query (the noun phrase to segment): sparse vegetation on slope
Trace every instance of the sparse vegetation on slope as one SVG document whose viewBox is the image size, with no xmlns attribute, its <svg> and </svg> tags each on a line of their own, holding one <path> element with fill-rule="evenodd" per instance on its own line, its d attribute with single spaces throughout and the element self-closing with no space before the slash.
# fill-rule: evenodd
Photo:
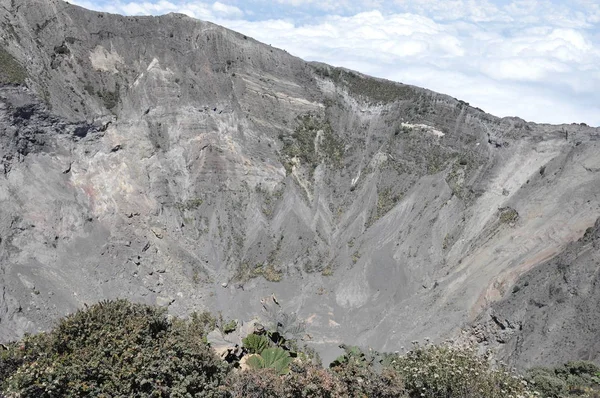
<svg viewBox="0 0 600 398">
<path fill-rule="evenodd" d="M 21 85 L 24 84 L 27 77 L 27 73 L 23 67 L 17 62 L 11 54 L 7 52 L 4 48 L 0 47 L 0 84 L 17 84 Z"/>
<path fill-rule="evenodd" d="M 414 98 L 416 94 L 413 88 L 407 85 L 402 84 L 375 78 L 366 78 L 354 72 L 324 65 L 312 64 L 313 68 L 318 76 L 332 80 L 337 85 L 345 86 L 351 94 L 361 97 L 375 103 L 388 103 L 400 100 L 406 100 Z"/>
<path fill-rule="evenodd" d="M 283 153 L 287 159 L 284 163 L 288 172 L 291 173 L 291 161 L 295 158 L 308 167 L 311 174 L 317 166 L 323 162 L 338 167 L 340 166 L 343 158 L 344 150 L 343 145 L 335 135 L 329 121 L 313 114 L 306 114 L 298 117 L 297 120 L 298 125 L 291 137 L 279 137 L 284 140 Z"/>
</svg>

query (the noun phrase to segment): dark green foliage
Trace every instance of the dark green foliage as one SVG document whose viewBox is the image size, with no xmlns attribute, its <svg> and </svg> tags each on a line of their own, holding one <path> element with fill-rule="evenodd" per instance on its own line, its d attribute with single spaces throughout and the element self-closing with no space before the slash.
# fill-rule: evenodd
<svg viewBox="0 0 600 398">
<path fill-rule="evenodd" d="M 0 391 L 6 386 L 6 382 L 10 376 L 16 372 L 18 368 L 28 361 L 28 358 L 34 357 L 41 351 L 45 350 L 47 347 L 48 337 L 44 334 L 40 334 L 38 335 L 29 335 L 25 337 L 19 342 L 6 345 L 6 350 L 0 349 Z"/>
<path fill-rule="evenodd" d="M 526 375 L 529 382 L 533 384 L 536 390 L 541 393 L 544 397 L 553 398 L 558 398 L 563 396 L 567 391 L 567 385 L 565 381 L 557 377 L 552 370 L 545 368 L 535 368 L 529 370 Z"/>
<path fill-rule="evenodd" d="M 254 354 L 258 354 L 262 353 L 265 349 L 270 347 L 271 342 L 269 338 L 263 335 L 259 335 L 252 333 L 243 339 L 243 346 L 247 349 L 249 353 Z"/>
<path fill-rule="evenodd" d="M 295 367 L 293 372 L 291 372 L 282 380 L 288 397 L 325 398 L 344 397 L 349 396 L 341 381 L 333 373 L 319 367 L 301 364 Z"/>
<path fill-rule="evenodd" d="M 286 375 L 280 376 L 272 369 L 247 370 L 233 375 L 229 381 L 227 388 L 232 397 L 239 398 L 245 397 L 278 398 L 282 397 L 297 398 L 303 397 L 310 398 L 361 398 L 366 397 L 395 398 L 405 397 L 401 382 L 392 372 L 387 371 L 380 375 L 368 369 L 349 366 L 337 368 L 332 372 L 313 365 L 303 364 L 294 364 L 294 368 Z"/>
<path fill-rule="evenodd" d="M 237 328 L 237 323 L 235 320 L 231 320 L 222 324 L 222 332 L 226 334 L 234 332 Z"/>
<path fill-rule="evenodd" d="M 572 397 L 570 396 L 593 397 L 600 396 L 600 367 L 591 362 L 583 361 L 574 361 L 552 369 L 550 368 L 538 367 L 529 370 L 526 375 L 527 380 L 534 385 L 535 389 L 545 397 L 555 398 Z"/>
<path fill-rule="evenodd" d="M 27 73 L 25 69 L 17 62 L 11 54 L 7 52 L 4 48 L 0 47 L 0 84 L 14 84 L 23 85 L 27 77 Z"/>
<path fill-rule="evenodd" d="M 227 366 L 212 353 L 204 341 L 203 319 L 199 316 L 189 321 L 176 320 L 169 323 L 163 310 L 119 300 L 101 303 L 63 319 L 54 331 L 25 341 L 27 356 L 18 370 L 6 382 L 7 391 L 24 397 L 137 396 L 165 397 L 170 396 L 218 396 L 218 387 L 226 376 Z"/>
<path fill-rule="evenodd" d="M 365 352 L 356 346 L 351 346 L 341 345 L 340 348 L 344 349 L 345 352 L 331 363 L 329 367 L 333 368 L 349 364 L 365 368 L 375 366 L 382 363 L 383 357 L 378 352 L 370 350 Z"/>
</svg>

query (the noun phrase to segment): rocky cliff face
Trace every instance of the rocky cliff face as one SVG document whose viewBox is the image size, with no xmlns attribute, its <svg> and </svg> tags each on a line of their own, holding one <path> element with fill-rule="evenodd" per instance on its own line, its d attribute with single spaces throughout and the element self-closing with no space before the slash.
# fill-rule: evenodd
<svg viewBox="0 0 600 398">
<path fill-rule="evenodd" d="M 587 229 L 583 237 L 567 246 L 563 252 L 529 272 L 519 279 L 505 299 L 492 305 L 489 309 L 480 315 L 477 322 L 470 331 L 485 345 L 494 347 L 502 358 L 522 368 L 531 362 L 545 364 L 562 364 L 574 358 L 596 361 L 600 360 L 600 246 L 600 219 L 594 226 Z"/>
<path fill-rule="evenodd" d="M 547 269 L 547 262 L 584 234 L 600 215 L 600 130 L 581 125 L 536 125 L 517 118 L 496 118 L 451 97 L 319 64 L 309 64 L 284 52 L 215 25 L 175 14 L 159 17 L 124 17 L 93 12 L 55 0 L 0 0 L 0 60 L 6 73 L 0 75 L 0 153 L 3 165 L 0 187 L 0 336 L 4 340 L 49 327 L 56 318 L 99 299 L 121 297 L 164 306 L 177 315 L 207 308 L 242 320 L 260 311 L 259 298 L 275 293 L 288 311 L 298 312 L 306 321 L 312 344 L 324 350 L 344 340 L 392 351 L 414 339 L 449 337 L 524 282 L 519 279 L 526 271 Z M 582 341 L 598 332 L 584 309 L 572 313 L 587 327 L 576 329 Z M 523 365 L 545 360 L 530 350 L 511 351 Z M 564 307 L 577 306 L 580 300 L 565 295 Z M 539 292 L 532 284 L 520 294 L 532 297 Z M 553 329 L 550 333 L 559 337 L 570 331 Z M 561 354 L 574 353 L 565 345 Z"/>
</svg>

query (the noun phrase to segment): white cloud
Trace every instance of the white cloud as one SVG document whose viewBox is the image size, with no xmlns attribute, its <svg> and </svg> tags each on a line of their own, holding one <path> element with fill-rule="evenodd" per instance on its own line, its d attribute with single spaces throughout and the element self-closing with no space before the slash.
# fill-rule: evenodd
<svg viewBox="0 0 600 398">
<path fill-rule="evenodd" d="M 237 7 L 230 5 L 224 4 L 220 2 L 216 2 L 212 4 L 212 9 L 214 12 L 222 17 L 229 18 L 241 18 L 243 15 L 243 11 Z"/>
</svg>

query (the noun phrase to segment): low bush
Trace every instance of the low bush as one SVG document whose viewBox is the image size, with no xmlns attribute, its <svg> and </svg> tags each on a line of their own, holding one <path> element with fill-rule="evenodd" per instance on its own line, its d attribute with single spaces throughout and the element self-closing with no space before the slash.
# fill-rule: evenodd
<svg viewBox="0 0 600 398">
<path fill-rule="evenodd" d="M 392 363 L 392 367 L 396 369 L 405 384 L 405 388 L 409 397 L 442 398 L 475 398 L 484 397 L 488 398 L 531 397 L 535 395 L 528 382 L 521 377 L 502 366 L 492 367 L 487 356 L 478 355 L 475 348 L 470 346 L 458 347 L 451 345 L 417 345 L 404 356 L 398 356 Z"/>
<path fill-rule="evenodd" d="M 535 386 L 535 388 L 544 397 L 552 398 L 575 397 L 600 397 L 600 367 L 591 362 L 583 361 L 573 361 L 565 364 L 565 365 L 552 368 L 539 367 L 528 370 L 526 374 L 526 379 Z"/>
<path fill-rule="evenodd" d="M 200 318 L 190 321 L 179 321 L 169 322 L 164 311 L 151 307 L 119 301 L 101 303 L 63 319 L 52 332 L 26 338 L 6 355 L 13 361 L 21 362 L 17 369 L 7 378 L 4 386 L 9 396 L 30 397 L 74 397 L 89 396 L 100 397 L 133 396 L 173 397 L 178 396 L 219 396 L 219 388 L 227 373 L 227 365 L 216 357 L 206 344 Z"/>
</svg>

